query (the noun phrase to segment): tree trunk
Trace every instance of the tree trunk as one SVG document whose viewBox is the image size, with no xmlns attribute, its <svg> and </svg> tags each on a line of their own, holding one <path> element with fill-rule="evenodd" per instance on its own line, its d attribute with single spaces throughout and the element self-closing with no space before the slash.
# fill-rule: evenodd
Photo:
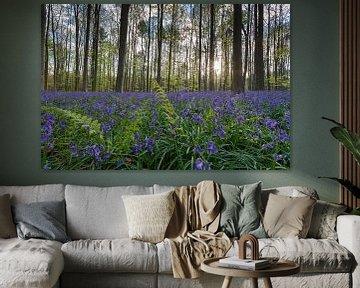
<svg viewBox="0 0 360 288">
<path fill-rule="evenodd" d="M 91 76 L 92 82 L 92 91 L 96 91 L 97 84 L 98 64 L 98 52 L 99 32 L 99 19 L 101 7 L 101 4 L 95 4 L 94 13 L 94 22 L 92 52 Z"/>
<path fill-rule="evenodd" d="M 47 45 L 47 43 L 45 43 L 46 23 L 46 4 L 41 4 L 41 87 L 43 91 L 44 89 L 44 71 L 45 53 L 45 45 Z"/>
<path fill-rule="evenodd" d="M 268 17 L 267 36 L 266 47 L 267 45 L 266 56 L 266 71 L 267 85 L 267 89 L 269 90 L 271 89 L 270 80 L 271 75 L 270 64 L 270 38 L 271 26 L 270 19 L 271 21 L 270 13 L 270 9 L 271 5 L 269 4 L 268 3 L 267 11 Z"/>
<path fill-rule="evenodd" d="M 80 33 L 80 23 L 79 16 L 80 4 L 74 4 L 73 9 L 74 9 L 75 23 L 75 91 L 79 91 L 80 77 L 79 65 L 80 61 L 79 52 L 80 41 L 79 37 Z"/>
<path fill-rule="evenodd" d="M 273 54 L 274 72 L 274 86 L 276 91 L 278 89 L 277 85 L 278 79 L 278 64 L 277 49 L 276 44 L 277 46 L 277 42 L 278 36 L 277 38 L 278 25 L 278 21 L 277 16 L 278 18 L 277 9 L 277 3 L 275 6 L 275 11 L 274 20 L 275 18 L 273 33 Z"/>
<path fill-rule="evenodd" d="M 172 63 L 172 58 L 174 42 L 174 30 L 175 24 L 176 8 L 176 4 L 172 4 L 172 17 L 170 31 L 170 41 L 169 46 L 168 65 L 168 70 L 167 87 L 167 91 L 170 91 L 171 85 L 171 81 Z"/>
<path fill-rule="evenodd" d="M 151 35 L 151 16 L 152 18 L 151 9 L 151 4 L 149 4 L 149 9 L 148 28 L 147 34 L 148 38 L 147 47 L 147 55 L 146 78 L 146 91 L 149 92 L 150 90 L 150 53 Z"/>
<path fill-rule="evenodd" d="M 233 85 L 232 89 L 234 93 L 238 93 L 243 92 L 242 63 L 242 54 L 241 37 L 242 15 L 242 4 L 234 4 L 233 25 Z"/>
<path fill-rule="evenodd" d="M 209 58 L 210 63 L 209 80 L 210 80 L 209 85 L 209 89 L 212 91 L 216 90 L 215 89 L 215 74 L 214 67 L 215 47 L 215 5 L 211 3 L 210 8 L 210 60 Z"/>
<path fill-rule="evenodd" d="M 48 39 L 49 35 L 50 19 L 50 8 L 51 4 L 48 4 L 47 16 L 47 20 L 44 44 L 45 46 L 44 72 L 44 85 L 43 89 L 46 90 L 48 89 L 48 82 L 49 64 L 49 46 Z"/>
<path fill-rule="evenodd" d="M 158 4 L 158 35 L 157 41 L 158 39 L 158 44 L 157 48 L 158 48 L 157 68 L 157 81 L 160 86 L 162 85 L 161 75 L 161 71 L 162 53 L 163 33 L 163 21 L 164 7 L 163 9 L 164 4 Z"/>
<path fill-rule="evenodd" d="M 264 15 L 263 4 L 255 4 L 255 9 L 258 8 L 256 13 L 255 14 L 256 19 L 255 32 L 255 60 L 254 58 L 255 66 L 255 89 L 258 90 L 264 90 L 264 70 L 263 47 L 263 33 L 264 19 Z"/>
<path fill-rule="evenodd" d="M 130 4 L 122 4 L 121 7 L 120 31 L 119 40 L 119 52 L 118 67 L 116 85 L 116 89 L 114 89 L 118 92 L 123 92 L 123 87 L 124 71 L 126 55 L 126 45 L 127 37 L 128 23 L 128 19 Z"/>
<path fill-rule="evenodd" d="M 88 4 L 87 7 L 86 33 L 85 40 L 84 54 L 84 58 L 83 81 L 83 85 L 82 90 L 87 92 L 88 90 L 88 68 L 89 48 L 90 28 L 91 16 L 92 4 Z"/>
<path fill-rule="evenodd" d="M 203 14 L 202 4 L 199 4 L 199 52 L 198 59 L 199 57 L 198 78 L 198 90 L 201 91 L 201 86 L 202 64 L 202 12 Z"/>
<path fill-rule="evenodd" d="M 56 30 L 54 21 L 54 17 L 53 6 L 51 6 L 51 22 L 52 36 L 53 54 L 53 62 L 54 67 L 53 72 L 53 89 L 56 90 L 57 74 L 56 76 L 57 70 L 57 53 L 55 37 L 56 37 Z"/>
<path fill-rule="evenodd" d="M 244 65 L 244 69 L 243 76 L 244 80 L 243 82 L 244 86 L 243 89 L 245 90 L 247 71 L 248 73 L 248 69 L 249 59 L 248 61 L 249 55 L 249 44 L 250 34 L 251 12 L 251 4 L 248 4 L 247 11 L 247 20 L 245 36 L 245 46 Z"/>
</svg>

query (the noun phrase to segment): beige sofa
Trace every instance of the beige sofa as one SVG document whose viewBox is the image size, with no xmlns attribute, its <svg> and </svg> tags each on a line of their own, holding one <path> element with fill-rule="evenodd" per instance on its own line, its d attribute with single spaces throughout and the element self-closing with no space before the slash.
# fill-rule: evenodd
<svg viewBox="0 0 360 288">
<path fill-rule="evenodd" d="M 16 238 L 0 239 L 0 288 L 21 287 L 87 287 L 124 287 L 128 288 L 149 287 L 207 287 L 221 287 L 222 277 L 207 274 L 198 279 L 176 279 L 172 278 L 171 251 L 166 241 L 155 244 L 128 239 L 128 228 L 122 195 L 138 195 L 159 193 L 168 191 L 174 187 L 155 185 L 151 187 L 136 186 L 98 187 L 53 184 L 33 186 L 0 186 L 0 195 L 10 194 L 12 203 L 26 203 L 44 201 L 65 200 L 66 206 L 67 234 L 73 240 L 64 244 L 54 241 L 36 239 L 22 240 Z M 301 273 L 290 277 L 281 277 L 272 279 L 273 287 L 355 287 L 360 287 L 360 271 L 356 263 L 360 260 L 360 216 L 342 215 L 337 218 L 338 241 L 326 239 L 308 239 L 274 238 L 260 239 L 260 247 L 270 244 L 276 247 L 281 257 L 298 262 L 301 266 Z M 269 192 L 284 195 L 292 195 L 292 186 L 273 189 L 262 190 L 264 205 Z M 240 284 L 250 287 L 250 281 L 242 279 L 234 279 L 233 288 Z M 228 255 L 236 255 L 238 242 L 234 242 L 233 247 L 229 250 Z M 309 191 L 316 196 L 316 191 Z M 302 187 L 296 189 L 310 190 Z"/>
</svg>

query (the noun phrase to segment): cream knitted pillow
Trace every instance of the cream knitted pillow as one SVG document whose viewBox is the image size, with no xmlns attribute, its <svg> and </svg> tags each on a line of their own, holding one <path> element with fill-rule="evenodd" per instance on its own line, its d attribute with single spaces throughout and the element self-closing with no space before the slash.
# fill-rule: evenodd
<svg viewBox="0 0 360 288">
<path fill-rule="evenodd" d="M 173 196 L 174 191 L 151 195 L 126 195 L 122 196 L 126 212 L 129 229 L 129 238 L 153 243 L 157 243 L 163 240 L 169 222 L 174 211 L 175 203 Z"/>
</svg>

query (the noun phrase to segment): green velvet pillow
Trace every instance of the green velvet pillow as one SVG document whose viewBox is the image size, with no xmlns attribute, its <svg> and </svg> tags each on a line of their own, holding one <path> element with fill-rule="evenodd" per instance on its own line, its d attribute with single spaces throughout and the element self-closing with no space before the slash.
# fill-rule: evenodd
<svg viewBox="0 0 360 288">
<path fill-rule="evenodd" d="M 244 234 L 252 234 L 258 238 L 266 238 L 266 234 L 262 224 L 260 210 L 261 182 L 242 186 L 230 185 L 225 184 L 221 185 L 222 196 L 223 198 L 220 218 L 219 231 L 225 232 L 230 237 L 239 237 Z"/>
</svg>

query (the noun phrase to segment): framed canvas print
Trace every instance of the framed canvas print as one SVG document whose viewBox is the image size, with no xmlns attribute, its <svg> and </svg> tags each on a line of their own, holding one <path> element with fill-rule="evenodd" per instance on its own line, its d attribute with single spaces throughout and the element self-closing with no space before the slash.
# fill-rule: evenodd
<svg viewBox="0 0 360 288">
<path fill-rule="evenodd" d="M 290 4 L 150 4 L 42 4 L 41 9 L 41 162 L 43 169 L 64 170 L 234 170 L 263 170 L 286 169 L 290 168 Z"/>
</svg>

